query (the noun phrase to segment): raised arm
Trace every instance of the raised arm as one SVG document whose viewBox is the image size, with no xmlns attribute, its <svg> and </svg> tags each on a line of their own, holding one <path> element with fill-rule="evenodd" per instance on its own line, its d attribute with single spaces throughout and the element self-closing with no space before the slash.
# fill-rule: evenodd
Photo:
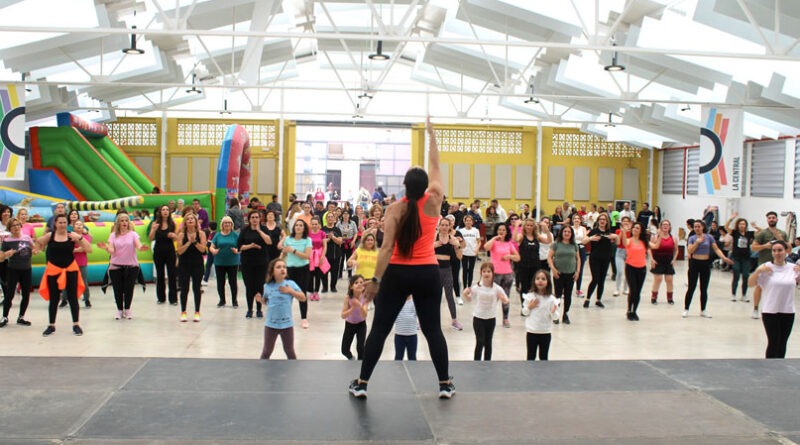
<svg viewBox="0 0 800 445">
<path fill-rule="evenodd" d="M 429 116 L 426 121 L 426 130 L 430 140 L 428 156 L 428 173 L 429 181 L 428 192 L 435 197 L 437 202 L 441 202 L 444 194 L 441 178 L 441 173 L 439 161 L 439 153 L 438 144 L 434 130 Z"/>
</svg>

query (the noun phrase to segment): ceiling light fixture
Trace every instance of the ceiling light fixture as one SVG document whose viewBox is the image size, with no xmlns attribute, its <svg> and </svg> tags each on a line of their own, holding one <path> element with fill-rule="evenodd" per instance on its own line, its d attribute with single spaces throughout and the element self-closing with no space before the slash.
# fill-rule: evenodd
<svg viewBox="0 0 800 445">
<path fill-rule="evenodd" d="M 355 111 L 353 115 L 352 116 L 353 119 L 361 119 L 364 117 L 360 109 L 360 104 L 356 104 Z"/>
<path fill-rule="evenodd" d="M 228 110 L 228 103 L 226 98 L 223 102 L 223 110 L 219 112 L 220 115 L 229 114 L 231 114 L 231 111 Z"/>
<path fill-rule="evenodd" d="M 128 55 L 139 55 L 144 54 L 145 50 L 137 48 L 137 37 L 135 33 L 137 26 L 133 24 L 132 31 L 130 39 L 130 47 L 122 49 L 122 52 Z M 134 19 L 136 16 L 136 12 L 134 9 Z"/>
<path fill-rule="evenodd" d="M 612 113 L 608 113 L 608 120 L 606 124 L 603 126 L 608 127 L 612 127 L 612 128 L 616 126 L 612 121 Z"/>
<path fill-rule="evenodd" d="M 368 55 L 369 60 L 380 61 L 385 61 L 389 59 L 391 57 L 382 53 L 382 41 L 378 39 L 377 46 L 377 52 L 372 54 Z"/>
<path fill-rule="evenodd" d="M 23 83 L 23 85 L 26 81 L 27 74 L 24 72 L 22 73 L 21 74 L 21 79 Z M 26 92 L 31 92 L 32 90 L 32 89 L 26 86 L 24 88 Z"/>
<path fill-rule="evenodd" d="M 690 104 L 686 104 L 685 106 L 681 108 L 682 113 L 683 112 L 692 110 L 691 109 L 691 105 Z"/>
<path fill-rule="evenodd" d="M 192 73 L 192 85 L 191 89 L 186 89 L 185 92 L 191 94 L 201 94 L 202 90 L 196 88 L 196 85 L 197 77 L 196 73 Z"/>
<path fill-rule="evenodd" d="M 356 96 L 360 99 L 371 99 L 374 97 L 367 92 L 365 90 L 363 93 L 358 96 Z"/>
<path fill-rule="evenodd" d="M 605 70 L 611 72 L 616 72 L 623 71 L 627 68 L 625 66 L 618 63 L 618 52 L 615 50 L 612 57 L 612 63 L 604 67 Z M 612 43 L 612 46 L 617 47 L 616 43 Z"/>
<path fill-rule="evenodd" d="M 540 103 L 540 101 L 539 99 L 534 97 L 535 96 L 531 96 L 523 102 L 526 104 L 531 104 L 529 103 L 538 104 Z"/>
</svg>

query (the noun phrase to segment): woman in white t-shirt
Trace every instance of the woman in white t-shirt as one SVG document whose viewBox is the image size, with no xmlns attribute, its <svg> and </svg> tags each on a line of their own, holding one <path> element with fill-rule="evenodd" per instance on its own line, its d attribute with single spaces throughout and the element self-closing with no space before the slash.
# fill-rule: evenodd
<svg viewBox="0 0 800 445">
<path fill-rule="evenodd" d="M 491 360 L 492 348 L 492 338 L 496 326 L 497 302 L 501 301 L 506 306 L 509 300 L 503 288 L 494 282 L 494 265 L 488 261 L 481 264 L 480 273 L 481 277 L 479 282 L 471 287 L 464 290 L 464 297 L 470 302 L 473 296 L 475 300 L 473 311 L 473 327 L 476 338 L 476 345 L 474 353 L 474 360 L 478 361 L 482 358 L 487 361 Z"/>
<path fill-rule="evenodd" d="M 767 335 L 768 343 L 766 351 L 766 358 L 785 358 L 787 344 L 793 325 L 795 314 L 794 292 L 800 277 L 800 271 L 797 266 L 786 261 L 788 249 L 788 244 L 781 240 L 772 240 L 771 249 L 773 260 L 765 263 L 758 267 L 754 273 L 750 275 L 748 282 L 749 286 L 756 286 L 761 289 L 761 308 L 763 324 Z"/>
<path fill-rule="evenodd" d="M 580 263 L 576 285 L 576 294 L 578 297 L 582 297 L 583 293 L 581 289 L 582 285 L 583 270 L 586 262 L 587 255 L 584 240 L 588 234 L 586 228 L 582 223 L 581 217 L 576 212 L 572 218 L 572 225 L 576 243 L 579 247 Z"/>
<path fill-rule="evenodd" d="M 540 221 L 539 226 L 540 239 L 539 246 L 539 256 L 541 267 L 546 270 L 549 270 L 549 265 L 547 261 L 552 243 L 554 238 L 552 233 L 550 230 L 550 219 L 544 216 Z"/>
<path fill-rule="evenodd" d="M 462 284 L 465 289 L 472 286 L 474 275 L 474 269 L 476 258 L 480 245 L 480 231 L 474 227 L 474 221 L 472 217 L 468 215 L 463 218 L 464 227 L 457 230 L 462 234 L 465 244 L 462 253 L 461 264 L 462 262 Z"/>
<path fill-rule="evenodd" d="M 553 321 L 558 319 L 558 301 L 553 294 L 553 286 L 548 272 L 542 269 L 535 273 L 532 291 L 523 295 L 524 303 L 522 311 L 527 318 L 525 323 L 526 329 L 527 360 L 535 360 L 538 351 L 540 360 L 548 360 Z"/>
</svg>

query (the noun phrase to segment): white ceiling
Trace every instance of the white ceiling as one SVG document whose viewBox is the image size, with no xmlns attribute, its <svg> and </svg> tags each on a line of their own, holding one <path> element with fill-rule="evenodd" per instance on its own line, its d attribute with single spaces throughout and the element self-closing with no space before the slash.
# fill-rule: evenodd
<svg viewBox="0 0 800 445">
<path fill-rule="evenodd" d="M 569 125 L 616 140 L 649 147 L 692 144 L 698 142 L 701 104 L 737 106 L 745 110 L 745 135 L 753 139 L 800 135 L 800 62 L 800 2 L 785 0 L 320 0 L 0 0 L 0 82 L 28 80 L 27 110 L 28 122 L 43 123 L 58 111 L 84 111 L 89 118 L 109 120 L 121 115 L 218 117 L 224 103 L 239 119 L 276 118 L 323 121 L 420 122 L 428 113 L 442 122 Z M 130 45 L 130 28 L 137 26 L 137 46 L 145 50 L 144 55 L 124 55 L 121 50 Z M 605 72 L 615 49 L 625 72 Z M 369 60 L 380 39 L 389 61 Z M 188 93 L 195 72 L 201 94 Z M 539 103 L 524 103 L 532 95 Z M 606 126 L 610 114 L 615 126 Z"/>
</svg>

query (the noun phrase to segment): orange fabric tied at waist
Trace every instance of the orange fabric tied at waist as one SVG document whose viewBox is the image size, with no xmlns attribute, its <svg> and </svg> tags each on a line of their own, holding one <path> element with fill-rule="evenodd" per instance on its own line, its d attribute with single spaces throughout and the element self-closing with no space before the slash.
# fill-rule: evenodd
<svg viewBox="0 0 800 445">
<path fill-rule="evenodd" d="M 44 300 L 49 301 L 50 298 L 47 277 L 59 275 L 57 281 L 59 291 L 64 290 L 67 284 L 67 272 L 77 272 L 77 291 L 76 295 L 81 296 L 85 289 L 85 284 L 80 273 L 80 269 L 75 260 L 70 265 L 65 268 L 61 268 L 49 262 L 47 264 L 39 286 L 39 293 Z"/>
</svg>

